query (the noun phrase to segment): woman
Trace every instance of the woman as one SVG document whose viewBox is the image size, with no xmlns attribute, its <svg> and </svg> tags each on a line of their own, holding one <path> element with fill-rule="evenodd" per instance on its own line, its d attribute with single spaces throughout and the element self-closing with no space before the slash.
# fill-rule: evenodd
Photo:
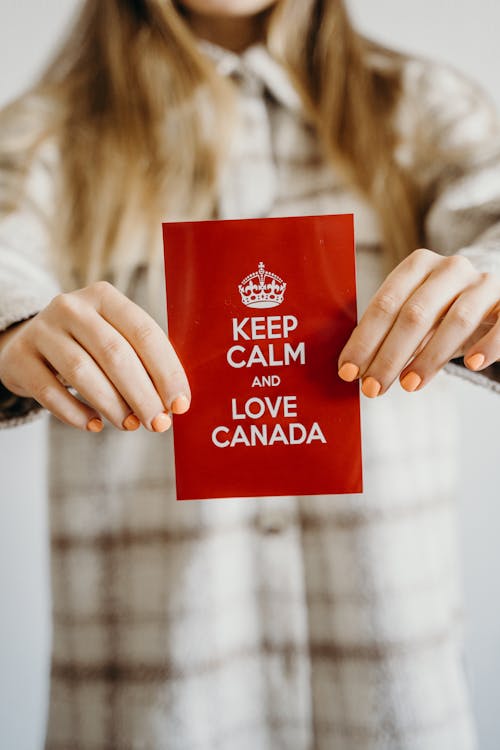
<svg viewBox="0 0 500 750">
<path fill-rule="evenodd" d="M 296 748 L 470 750 L 475 741 L 462 665 L 453 501 L 456 484 L 456 423 L 443 369 L 499 390 L 500 212 L 500 131 L 493 112 L 475 87 L 450 70 L 380 48 L 353 31 L 341 0 L 184 0 L 87 0 L 72 32 L 36 87 L 2 114 L 1 131 L 3 219 L 0 230 L 0 368 L 4 426 L 24 423 L 44 408 L 50 412 L 50 494 L 54 627 L 51 697 L 47 749 Z M 160 219 L 223 218 L 345 212 L 355 213 L 360 321 L 339 356 L 339 376 L 363 383 L 364 494 L 354 495 L 174 503 L 170 425 L 189 405 L 189 379 L 165 335 Z"/>
</svg>

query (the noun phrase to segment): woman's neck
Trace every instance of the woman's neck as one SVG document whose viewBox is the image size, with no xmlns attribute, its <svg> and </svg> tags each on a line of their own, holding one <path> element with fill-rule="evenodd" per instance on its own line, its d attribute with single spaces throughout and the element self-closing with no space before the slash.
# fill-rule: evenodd
<svg viewBox="0 0 500 750">
<path fill-rule="evenodd" d="M 193 31 L 197 36 L 234 52 L 240 52 L 263 38 L 265 14 L 261 13 L 255 16 L 243 17 L 208 16 L 194 11 L 185 11 L 187 19 Z"/>
</svg>

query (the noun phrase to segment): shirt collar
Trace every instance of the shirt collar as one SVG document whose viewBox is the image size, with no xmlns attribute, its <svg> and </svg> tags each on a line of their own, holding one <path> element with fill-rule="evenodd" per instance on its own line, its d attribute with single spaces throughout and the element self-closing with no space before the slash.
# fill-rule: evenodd
<svg viewBox="0 0 500 750">
<path fill-rule="evenodd" d="M 239 54 L 226 49 L 206 40 L 200 40 L 200 49 L 214 62 L 217 72 L 223 76 L 240 76 L 244 79 L 250 79 L 265 89 L 280 103 L 290 110 L 297 112 L 301 111 L 303 107 L 301 99 L 286 70 L 270 53 L 264 43 L 257 43 L 252 45 Z"/>
</svg>

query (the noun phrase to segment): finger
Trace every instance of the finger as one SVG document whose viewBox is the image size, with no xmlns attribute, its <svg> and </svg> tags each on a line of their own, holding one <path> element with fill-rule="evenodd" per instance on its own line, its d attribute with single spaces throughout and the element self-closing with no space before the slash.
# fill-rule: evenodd
<svg viewBox="0 0 500 750">
<path fill-rule="evenodd" d="M 111 409 L 111 400 L 115 399 L 113 423 L 121 417 L 122 421 L 131 410 L 148 430 L 155 431 L 164 431 L 158 429 L 159 425 L 167 429 L 170 425 L 170 420 L 164 412 L 166 407 L 141 360 L 129 342 L 92 307 L 88 305 L 84 318 L 80 315 L 72 318 L 68 323 L 68 331 L 93 360 L 97 362 L 113 390 L 108 393 L 108 409 Z M 116 412 L 116 400 L 114 394 L 119 394 L 120 416 Z M 100 398 L 104 398 L 103 390 Z"/>
<path fill-rule="evenodd" d="M 184 369 L 173 347 L 165 333 L 157 323 L 139 306 L 120 293 L 113 286 L 111 294 L 106 287 L 99 300 L 98 312 L 127 339 L 142 361 L 164 404 L 168 409 L 176 413 L 182 413 L 188 409 L 191 397 L 189 385 Z"/>
<path fill-rule="evenodd" d="M 490 315 L 493 307 L 498 304 L 500 289 L 499 281 L 489 274 L 481 274 L 480 281 L 459 295 L 446 314 L 428 343 L 414 360 L 400 373 L 400 383 L 405 390 L 412 391 L 423 388 L 449 360 L 461 353 L 464 342 L 470 341 L 475 332 L 484 330 L 482 323 L 485 317 Z M 489 333 L 478 340 L 485 342 L 490 356 L 498 356 L 495 352 L 495 335 L 489 325 Z M 470 350 L 470 355 L 479 354 L 478 343 Z M 478 362 L 477 356 L 474 362 Z"/>
<path fill-rule="evenodd" d="M 67 383 L 78 391 L 81 396 L 110 421 L 117 429 L 126 429 L 130 421 L 124 423 L 131 413 L 131 409 L 97 363 L 82 346 L 68 334 L 46 326 L 38 345 L 38 350 L 62 378 L 63 384 Z"/>
<path fill-rule="evenodd" d="M 409 361 L 413 361 L 417 356 L 424 348 L 432 337 L 435 331 L 436 327 L 437 326 L 433 326 L 417 347 L 415 351 Z"/>
<path fill-rule="evenodd" d="M 24 378 L 24 386 L 34 399 L 61 421 L 66 424 L 79 429 L 94 432 L 102 431 L 103 424 L 98 412 L 90 406 L 84 404 L 66 390 L 50 369 L 47 363 L 34 356 L 30 361 L 28 373 Z"/>
<path fill-rule="evenodd" d="M 388 275 L 371 301 L 342 351 L 338 361 L 340 377 L 350 380 L 361 376 L 365 373 L 395 321 L 400 309 L 406 300 L 418 289 L 442 258 L 431 251 L 419 248 L 406 258 Z"/>
<path fill-rule="evenodd" d="M 423 349 L 431 338 L 435 330 L 435 325 L 427 334 L 419 344 L 416 349 L 408 360 L 405 364 L 409 365 Z"/>
<path fill-rule="evenodd" d="M 470 349 L 465 352 L 464 361 L 465 365 L 470 369 L 475 371 L 484 369 L 494 363 L 500 361 L 500 305 L 497 304 L 493 311 L 497 319 L 496 322 L 485 335 L 476 342 Z"/>
<path fill-rule="evenodd" d="M 430 273 L 425 281 L 404 303 L 391 329 L 364 374 L 364 379 L 362 388 L 365 395 L 371 396 L 385 393 L 407 364 L 412 355 L 439 320 L 444 317 L 454 301 L 471 283 L 471 275 L 475 278 L 479 275 L 467 259 L 457 256 L 444 259 L 438 267 Z"/>
</svg>

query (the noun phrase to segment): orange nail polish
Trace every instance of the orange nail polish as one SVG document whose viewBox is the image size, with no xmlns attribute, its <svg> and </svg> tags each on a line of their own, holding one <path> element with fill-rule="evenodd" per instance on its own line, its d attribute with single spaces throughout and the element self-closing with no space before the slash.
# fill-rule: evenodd
<svg viewBox="0 0 500 750">
<path fill-rule="evenodd" d="M 86 426 L 88 431 L 95 432 L 100 432 L 103 428 L 103 423 L 101 419 L 97 418 L 93 418 L 88 421 L 87 426 Z"/>
<path fill-rule="evenodd" d="M 415 372 L 411 371 L 402 378 L 400 382 L 402 388 L 408 392 L 412 392 L 416 390 L 422 381 L 422 378 Z"/>
<path fill-rule="evenodd" d="M 159 432 L 163 432 L 167 430 L 171 425 L 171 419 L 168 414 L 163 412 L 158 415 L 153 419 L 151 424 L 154 431 Z"/>
<path fill-rule="evenodd" d="M 465 363 L 469 369 L 477 370 L 484 364 L 485 360 L 485 356 L 481 353 L 477 353 L 472 355 L 465 360 Z"/>
<path fill-rule="evenodd" d="M 358 376 L 359 372 L 359 367 L 352 363 L 348 362 L 342 365 L 338 372 L 340 378 L 347 382 L 351 382 Z"/>
<path fill-rule="evenodd" d="M 140 424 L 140 420 L 138 418 L 135 414 L 129 414 L 125 419 L 122 424 L 125 429 L 129 431 L 133 431 L 139 428 Z"/>
<path fill-rule="evenodd" d="M 381 389 L 381 385 L 376 379 L 371 376 L 369 376 L 362 381 L 362 391 L 367 397 L 371 398 L 375 398 L 379 394 Z"/>
<path fill-rule="evenodd" d="M 178 414 L 183 414 L 188 410 L 190 406 L 190 402 L 187 396 L 183 394 L 181 394 L 174 399 L 171 405 L 171 412 Z"/>
</svg>

